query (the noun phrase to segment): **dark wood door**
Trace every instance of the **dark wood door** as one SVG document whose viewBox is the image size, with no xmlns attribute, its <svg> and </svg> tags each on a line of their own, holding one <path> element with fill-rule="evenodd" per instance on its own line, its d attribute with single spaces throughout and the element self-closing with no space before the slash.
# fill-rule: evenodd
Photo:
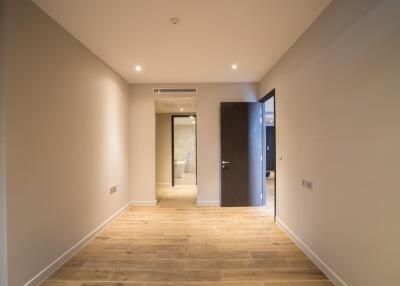
<svg viewBox="0 0 400 286">
<path fill-rule="evenodd" d="M 269 171 L 274 171 L 275 169 L 276 158 L 275 143 L 275 126 L 266 126 L 266 170 Z"/>
<path fill-rule="evenodd" d="M 262 164 L 263 129 L 262 116 L 262 104 L 255 102 L 250 103 L 240 102 L 223 102 L 221 105 L 220 115 L 221 129 L 221 206 L 257 206 L 262 204 L 263 179 L 264 179 Z"/>
</svg>

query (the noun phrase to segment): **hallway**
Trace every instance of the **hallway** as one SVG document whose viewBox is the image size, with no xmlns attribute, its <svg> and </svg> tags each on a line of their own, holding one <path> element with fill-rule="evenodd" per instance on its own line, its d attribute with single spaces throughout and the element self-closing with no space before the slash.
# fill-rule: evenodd
<svg viewBox="0 0 400 286">
<path fill-rule="evenodd" d="M 282 286 L 328 286 L 332 285 L 327 279 L 305 256 L 274 223 L 266 208 L 261 207 L 231 208 L 209 207 L 196 207 L 194 198 L 185 191 L 159 192 L 160 203 L 155 207 L 141 207 L 133 206 L 110 225 L 99 235 L 46 281 L 41 285 L 52 286 L 126 285 L 131 286 L 191 285 Z"/>
</svg>

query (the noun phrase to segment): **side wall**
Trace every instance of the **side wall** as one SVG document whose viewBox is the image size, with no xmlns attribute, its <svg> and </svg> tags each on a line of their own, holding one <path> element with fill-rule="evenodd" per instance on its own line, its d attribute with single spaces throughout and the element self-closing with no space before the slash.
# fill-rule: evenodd
<svg viewBox="0 0 400 286">
<path fill-rule="evenodd" d="M 8 0 L 6 13 L 7 23 L 7 40 L 6 44 L 7 68 L 6 92 L 7 98 L 7 194 L 9 286 L 20 286 L 26 283 L 127 204 L 130 200 L 129 183 L 129 166 L 128 109 L 130 85 L 89 51 L 30 1 L 22 0 Z M 118 191 L 110 196 L 109 188 L 116 184 Z"/>
<path fill-rule="evenodd" d="M 152 205 L 156 204 L 155 183 L 156 137 L 156 120 L 154 96 L 151 87 L 144 85 L 132 85 L 130 100 L 130 133 L 131 139 L 130 143 L 131 151 L 131 191 L 132 203 L 137 204 Z"/>
<path fill-rule="evenodd" d="M 155 97 L 153 93 L 153 88 L 174 87 L 197 87 L 199 91 L 196 101 L 197 126 L 198 188 L 198 204 L 219 205 L 220 172 L 219 104 L 223 101 L 255 101 L 257 96 L 258 85 L 253 83 L 221 83 L 219 84 L 143 84 L 133 85 L 131 99 L 131 127 L 132 135 L 135 139 L 131 139 L 132 169 L 132 198 L 139 203 L 152 203 L 155 199 L 155 173 L 156 167 L 155 152 L 144 153 L 142 150 L 155 150 Z"/>
<path fill-rule="evenodd" d="M 5 139 L 6 134 L 5 125 L 5 76 L 5 53 L 4 49 L 5 45 L 5 0 L 0 0 L 0 286 L 7 286 L 7 264 L 6 221 L 6 172 L 5 168 L 6 162 Z"/>
<path fill-rule="evenodd" d="M 398 286 L 398 277 L 400 229 L 398 225 L 400 192 L 398 183 L 400 134 L 399 130 L 400 116 L 400 80 L 400 2 L 395 0 L 381 1 L 353 1 L 335 0 L 324 12 L 262 81 L 260 85 L 260 97 L 272 89 L 276 88 L 277 126 L 277 152 L 283 154 L 283 160 L 277 163 L 277 209 L 278 221 L 309 253 L 338 285 L 361 286 Z M 303 178 L 313 182 L 312 190 L 302 188 L 301 183 Z"/>
</svg>

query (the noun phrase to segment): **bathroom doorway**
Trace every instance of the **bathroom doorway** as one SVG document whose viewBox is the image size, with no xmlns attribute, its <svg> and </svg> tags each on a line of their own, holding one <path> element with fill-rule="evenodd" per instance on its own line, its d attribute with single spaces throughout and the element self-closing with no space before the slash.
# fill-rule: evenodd
<svg viewBox="0 0 400 286">
<path fill-rule="evenodd" d="M 196 137 L 197 124 L 196 115 L 193 114 L 189 115 L 173 115 L 171 118 L 171 135 L 172 142 L 171 146 L 172 156 L 171 155 L 172 160 L 171 164 L 172 170 L 172 186 L 193 186 L 197 185 L 197 135 Z"/>
</svg>

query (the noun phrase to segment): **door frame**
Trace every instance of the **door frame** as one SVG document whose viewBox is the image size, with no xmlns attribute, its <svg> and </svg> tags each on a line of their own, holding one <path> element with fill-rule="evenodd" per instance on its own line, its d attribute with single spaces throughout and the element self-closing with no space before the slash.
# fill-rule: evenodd
<svg viewBox="0 0 400 286">
<path fill-rule="evenodd" d="M 272 89 L 257 102 L 264 103 L 268 100 L 273 97 L 274 99 L 274 115 L 275 137 L 275 166 L 274 173 L 275 171 L 274 188 L 274 221 L 276 221 L 277 211 L 277 163 L 278 159 L 277 154 L 277 138 L 276 133 L 277 127 L 277 123 L 276 100 L 276 95 L 275 88 Z M 267 159 L 266 158 L 266 143 L 265 116 L 265 106 L 263 103 L 263 118 L 262 116 L 263 124 L 263 158 Z M 267 203 L 266 202 L 266 185 L 264 181 L 263 183 L 263 204 Z M 263 180 L 265 180 L 266 168 L 266 162 L 264 159 L 262 164 L 263 172 L 264 175 Z"/>
<path fill-rule="evenodd" d="M 197 185 L 197 119 L 196 114 L 180 114 L 176 115 L 172 115 L 171 118 L 171 165 L 172 183 L 172 187 L 175 186 L 174 169 L 174 122 L 174 118 L 177 117 L 189 117 L 193 116 L 195 119 L 195 146 L 196 166 L 196 187 Z"/>
</svg>

